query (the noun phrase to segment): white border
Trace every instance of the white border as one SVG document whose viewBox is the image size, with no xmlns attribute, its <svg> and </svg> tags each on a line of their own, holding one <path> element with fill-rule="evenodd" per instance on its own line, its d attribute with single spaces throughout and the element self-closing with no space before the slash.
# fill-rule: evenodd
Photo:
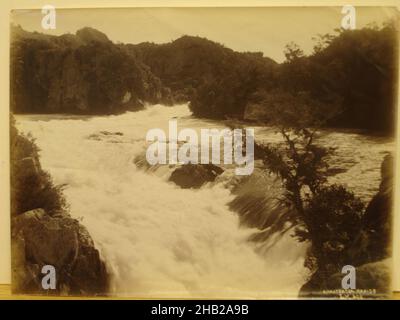
<svg viewBox="0 0 400 320">
<path fill-rule="evenodd" d="M 10 283 L 11 276 L 10 249 L 10 211 L 9 202 L 10 196 L 9 191 L 9 25 L 9 14 L 12 9 L 38 9 L 47 4 L 51 4 L 58 8 L 96 8 L 139 7 L 221 7 L 228 6 L 233 7 L 282 6 L 342 6 L 348 4 L 356 6 L 391 6 L 399 8 L 400 4 L 399 0 L 355 0 L 351 1 L 319 0 L 268 0 L 201 0 L 116 0 L 112 1 L 102 0 L 34 0 L 13 0 L 0 0 L 0 29 L 2 33 L 0 40 L 0 92 L 0 169 L 0 284 Z M 394 252 L 393 263 L 393 287 L 396 291 L 400 291 L 400 219 L 399 212 L 400 208 L 399 199 L 395 196 L 394 210 L 394 225 L 393 248 Z M 400 159 L 400 130 L 397 130 L 397 159 Z M 396 170 L 396 182 L 395 195 L 397 195 L 399 191 L 398 183 L 400 176 L 400 170 Z M 397 114 L 397 128 L 400 122 L 400 110 Z"/>
</svg>

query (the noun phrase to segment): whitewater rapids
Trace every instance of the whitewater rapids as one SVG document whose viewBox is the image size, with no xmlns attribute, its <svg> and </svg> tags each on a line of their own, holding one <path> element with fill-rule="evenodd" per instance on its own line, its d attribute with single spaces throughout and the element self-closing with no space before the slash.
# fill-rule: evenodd
<svg viewBox="0 0 400 320">
<path fill-rule="evenodd" d="M 182 189 L 167 180 L 167 174 L 152 174 L 135 166 L 134 158 L 144 152 L 146 146 L 145 139 L 147 131 L 152 128 L 161 128 L 168 132 L 168 120 L 177 117 L 179 128 L 217 128 L 217 123 L 192 118 L 187 105 L 168 107 L 157 105 L 142 111 L 110 116 L 18 115 L 16 119 L 18 130 L 34 137 L 39 148 L 42 167 L 50 173 L 56 184 L 67 184 L 64 192 L 72 216 L 78 219 L 87 227 L 108 267 L 111 279 L 111 294 L 158 298 L 169 297 L 183 298 L 188 297 L 248 298 L 295 297 L 306 279 L 307 271 L 303 265 L 306 247 L 287 235 L 265 254 L 260 254 L 247 238 L 254 230 L 239 225 L 238 215 L 228 209 L 228 203 L 233 200 L 233 195 L 221 184 L 208 185 L 198 190 Z M 375 154 L 373 164 L 369 163 L 371 179 L 375 179 L 378 188 L 380 157 Z"/>
</svg>

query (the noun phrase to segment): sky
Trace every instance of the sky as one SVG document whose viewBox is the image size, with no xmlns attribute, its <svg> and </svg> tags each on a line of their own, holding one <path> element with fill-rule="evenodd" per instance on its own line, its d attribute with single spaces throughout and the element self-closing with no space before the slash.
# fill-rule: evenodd
<svg viewBox="0 0 400 320">
<path fill-rule="evenodd" d="M 86 26 L 95 28 L 105 33 L 113 42 L 131 43 L 135 44 L 146 41 L 158 43 L 170 42 L 184 35 L 201 36 L 220 43 L 237 51 L 253 51 L 260 52 L 278 62 L 282 62 L 284 58 L 283 50 L 286 44 L 293 41 L 297 43 L 303 50 L 307 54 L 311 53 L 315 42 L 312 38 L 319 34 L 333 33 L 333 29 L 340 28 L 343 15 L 340 7 L 265 7 L 254 8 L 129 8 L 107 9 L 56 9 L 56 30 L 45 30 L 40 26 L 43 15 L 40 10 L 13 10 L 10 21 L 28 31 L 36 31 L 50 34 L 59 35 L 66 33 L 73 33 Z M 356 28 L 361 28 L 371 23 L 381 25 L 384 21 L 398 17 L 398 13 L 395 9 L 386 7 L 356 7 Z"/>
</svg>

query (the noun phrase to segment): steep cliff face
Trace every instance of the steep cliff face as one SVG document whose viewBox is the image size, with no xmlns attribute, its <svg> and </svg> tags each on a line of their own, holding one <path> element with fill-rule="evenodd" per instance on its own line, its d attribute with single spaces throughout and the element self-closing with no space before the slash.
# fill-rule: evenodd
<svg viewBox="0 0 400 320">
<path fill-rule="evenodd" d="M 77 31 L 76 35 L 66 34 L 59 37 L 27 32 L 16 26 L 12 30 L 11 57 L 11 110 L 18 113 L 70 113 L 103 114 L 116 113 L 141 107 L 145 102 L 154 103 L 162 102 L 169 103 L 169 92 L 163 88 L 160 79 L 152 74 L 148 67 L 112 43 L 106 35 L 94 29 L 86 28 Z"/>
<path fill-rule="evenodd" d="M 358 253 L 358 262 L 362 263 L 384 259 L 391 256 L 392 215 L 393 200 L 394 174 L 394 161 L 393 156 L 389 154 L 383 160 L 381 167 L 381 182 L 379 190 L 369 203 L 361 220 L 362 225 L 362 229 L 360 233 L 359 239 L 354 246 L 354 251 Z"/>
</svg>

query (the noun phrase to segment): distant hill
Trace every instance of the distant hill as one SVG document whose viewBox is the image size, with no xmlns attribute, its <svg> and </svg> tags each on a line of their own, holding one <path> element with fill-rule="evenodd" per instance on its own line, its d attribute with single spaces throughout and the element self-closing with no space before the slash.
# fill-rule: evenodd
<svg viewBox="0 0 400 320">
<path fill-rule="evenodd" d="M 274 77 L 274 71 L 278 64 L 271 59 L 265 58 L 259 53 L 242 53 L 236 52 L 219 44 L 204 38 L 188 36 L 184 36 L 169 43 L 158 45 L 150 43 L 143 43 L 136 45 L 122 45 L 128 52 L 148 65 L 153 73 L 160 78 L 163 84 L 170 88 L 176 101 L 190 101 L 191 108 L 195 115 L 212 118 L 224 118 L 229 115 L 241 117 L 243 113 L 244 103 L 250 93 L 249 86 L 257 86 L 261 79 L 272 81 Z M 235 86 L 228 82 L 227 78 L 237 82 Z"/>
<path fill-rule="evenodd" d="M 327 109 L 337 110 L 325 124 L 330 126 L 365 129 L 375 131 L 393 132 L 394 124 L 397 72 L 397 32 L 395 26 L 389 24 L 379 28 L 366 28 L 359 30 L 337 31 L 335 35 L 323 35 L 317 42 L 314 52 L 308 56 L 304 55 L 301 49 L 292 44 L 285 49 L 287 61 L 279 64 L 261 53 L 237 52 L 204 38 L 189 36 L 184 36 L 169 43 L 114 44 L 103 33 L 91 28 L 83 28 L 74 35 L 51 36 L 33 32 L 27 32 L 18 27 L 12 27 L 11 58 L 11 107 L 14 112 L 54 112 L 107 114 L 139 109 L 144 103 L 162 103 L 170 105 L 177 102 L 190 102 L 190 108 L 195 116 L 218 119 L 235 118 L 253 121 L 271 122 L 271 110 L 285 110 L 285 104 L 297 104 L 306 103 L 325 106 L 320 113 Z"/>
<path fill-rule="evenodd" d="M 33 32 L 27 32 L 18 27 L 12 27 L 11 56 L 11 109 L 17 113 L 68 113 L 107 114 L 140 108 L 144 102 L 155 103 L 171 103 L 168 92 L 164 90 L 159 78 L 153 75 L 148 67 L 111 42 L 106 35 L 92 28 L 83 28 L 74 35 L 51 36 Z"/>
</svg>

